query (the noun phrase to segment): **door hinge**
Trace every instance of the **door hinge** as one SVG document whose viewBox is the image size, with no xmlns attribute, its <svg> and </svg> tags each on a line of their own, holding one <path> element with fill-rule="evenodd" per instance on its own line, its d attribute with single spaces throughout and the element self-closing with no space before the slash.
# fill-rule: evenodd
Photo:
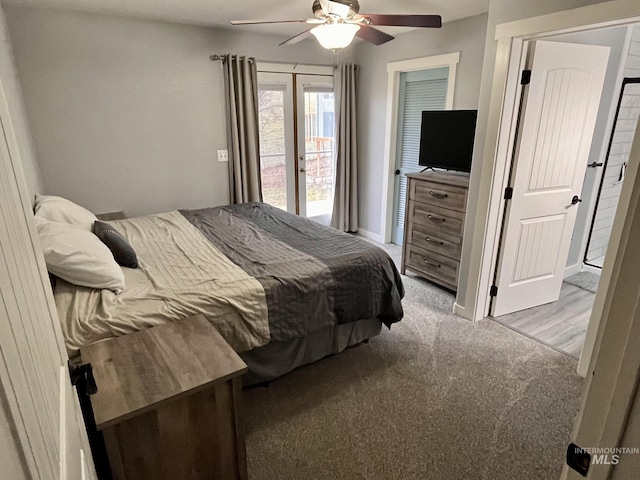
<svg viewBox="0 0 640 480">
<path fill-rule="evenodd" d="M 513 195 L 513 188 L 511 187 L 507 187 L 506 189 L 505 187 L 504 198 L 505 200 L 509 200 L 512 199 Z"/>
<path fill-rule="evenodd" d="M 498 293 L 498 288 L 496 285 L 492 285 L 490 289 L 490 296 L 492 297 L 496 297 Z"/>
<path fill-rule="evenodd" d="M 531 78 L 531 70 L 523 70 L 521 76 L 521 85 L 526 85 L 530 84 Z"/>
<path fill-rule="evenodd" d="M 571 442 L 567 448 L 566 457 L 566 462 L 569 467 L 578 472 L 582 476 L 586 477 L 588 472 L 591 460 L 591 455 L 583 449 Z"/>
<path fill-rule="evenodd" d="M 79 392 L 85 395 L 93 395 L 97 393 L 98 389 L 93 372 L 91 363 L 81 364 L 78 362 L 73 362 L 69 359 L 68 366 L 72 385 L 77 388 Z"/>
</svg>

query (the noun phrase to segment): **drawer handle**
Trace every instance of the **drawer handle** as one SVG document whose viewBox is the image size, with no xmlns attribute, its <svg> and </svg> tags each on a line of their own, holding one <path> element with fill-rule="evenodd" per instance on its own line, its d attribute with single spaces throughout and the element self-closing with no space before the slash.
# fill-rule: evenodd
<svg viewBox="0 0 640 480">
<path fill-rule="evenodd" d="M 432 221 L 438 223 L 444 223 L 445 221 L 445 219 L 441 217 L 436 217 L 430 214 L 429 213 L 428 218 Z"/>
<path fill-rule="evenodd" d="M 426 241 L 433 244 L 442 246 L 445 243 L 442 241 L 438 241 L 432 240 L 428 235 L 426 238 Z"/>
<path fill-rule="evenodd" d="M 430 262 L 428 259 L 425 259 L 424 262 L 426 265 L 432 267 L 437 268 L 441 268 L 441 265 L 439 264 Z"/>
<path fill-rule="evenodd" d="M 433 197 L 439 199 L 444 199 L 448 198 L 448 194 L 439 193 L 432 191 L 430 191 L 429 194 Z"/>
</svg>

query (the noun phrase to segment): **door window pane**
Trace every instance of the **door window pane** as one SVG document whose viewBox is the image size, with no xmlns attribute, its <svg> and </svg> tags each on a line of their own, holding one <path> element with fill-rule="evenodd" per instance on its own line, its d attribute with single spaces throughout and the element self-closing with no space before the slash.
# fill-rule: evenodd
<svg viewBox="0 0 640 480">
<path fill-rule="evenodd" d="M 334 92 L 322 91 L 304 91 L 305 146 L 305 159 L 304 166 L 306 181 L 306 216 L 328 224 L 333 208 L 334 162 Z"/>
<path fill-rule="evenodd" d="M 261 173 L 262 190 L 264 202 L 285 210 L 287 210 L 286 166 L 285 145 L 285 120 L 284 89 L 271 87 L 260 89 L 258 94 Z"/>
</svg>

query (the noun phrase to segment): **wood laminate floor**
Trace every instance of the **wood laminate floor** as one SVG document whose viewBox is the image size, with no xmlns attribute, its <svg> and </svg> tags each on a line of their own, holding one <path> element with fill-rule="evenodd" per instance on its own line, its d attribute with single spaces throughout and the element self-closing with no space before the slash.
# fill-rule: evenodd
<svg viewBox="0 0 640 480">
<path fill-rule="evenodd" d="M 584 342 L 594 300 L 596 294 L 563 282 L 559 301 L 494 318 L 495 321 L 574 358 L 579 358 Z"/>
</svg>

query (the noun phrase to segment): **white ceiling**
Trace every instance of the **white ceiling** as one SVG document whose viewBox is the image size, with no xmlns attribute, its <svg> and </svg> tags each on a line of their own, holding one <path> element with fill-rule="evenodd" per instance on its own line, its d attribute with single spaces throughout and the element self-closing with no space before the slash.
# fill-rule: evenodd
<svg viewBox="0 0 640 480">
<path fill-rule="evenodd" d="M 37 6 L 77 11 L 98 13 L 199 25 L 224 27 L 231 28 L 228 21 L 238 19 L 288 19 L 309 18 L 313 16 L 311 10 L 313 0 L 130 0 L 0 0 L 4 4 Z M 408 14 L 441 14 L 444 23 L 486 12 L 489 7 L 489 0 L 396 0 L 392 1 L 378 0 L 360 0 L 361 12 L 367 13 Z M 262 33 L 293 35 L 303 30 L 305 26 L 301 24 L 280 24 L 267 26 L 238 26 L 233 28 Z M 401 28 L 384 28 L 388 33 L 395 34 L 409 30 Z"/>
</svg>

